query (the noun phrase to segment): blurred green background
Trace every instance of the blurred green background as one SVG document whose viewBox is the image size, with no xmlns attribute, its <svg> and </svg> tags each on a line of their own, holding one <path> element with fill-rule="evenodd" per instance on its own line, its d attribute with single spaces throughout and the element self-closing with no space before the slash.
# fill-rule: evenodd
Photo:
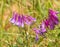
<svg viewBox="0 0 60 47">
<path fill-rule="evenodd" d="M 54 30 L 51 30 L 47 29 L 47 33 L 45 34 L 46 36 L 46 38 L 44 38 L 41 36 L 39 36 L 39 39 L 36 43 L 35 38 L 36 34 L 35 33 L 32 29 L 32 28 L 37 27 L 38 27 L 38 26 L 41 22 L 43 20 L 47 18 L 48 16 L 48 9 L 52 8 L 50 9 L 52 9 L 60 12 L 60 0 L 0 0 L 0 47 L 60 47 L 60 22 L 59 25 L 56 26 Z M 35 22 L 37 23 L 35 23 L 30 26 L 25 25 L 25 27 L 23 28 L 16 26 L 10 23 L 9 20 L 12 16 L 13 12 L 16 12 L 20 14 L 29 15 L 35 17 L 37 21 Z M 60 21 L 60 14 L 58 14 L 59 19 Z"/>
</svg>

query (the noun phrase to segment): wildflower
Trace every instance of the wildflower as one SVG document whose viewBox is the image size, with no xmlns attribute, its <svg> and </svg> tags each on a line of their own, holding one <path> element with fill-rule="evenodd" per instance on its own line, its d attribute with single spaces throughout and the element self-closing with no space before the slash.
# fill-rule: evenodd
<svg viewBox="0 0 60 47">
<path fill-rule="evenodd" d="M 23 27 L 24 27 L 24 24 L 30 25 L 37 20 L 31 16 L 29 16 L 21 15 L 17 13 L 13 13 L 13 16 L 10 20 L 10 22 L 20 27 L 20 26 Z"/>
<path fill-rule="evenodd" d="M 48 26 L 51 30 L 54 29 L 55 25 L 57 25 L 59 23 L 58 16 L 57 17 L 58 12 L 54 11 L 51 9 L 49 9 L 49 14 L 48 19 L 47 19 L 44 21 L 47 28 Z"/>
<path fill-rule="evenodd" d="M 53 21 L 51 20 L 49 20 L 49 27 L 52 31 L 54 29 L 55 25 Z"/>
<path fill-rule="evenodd" d="M 10 20 L 10 22 L 14 24 L 16 21 L 18 14 L 17 16 L 17 12 L 16 14 L 14 11 L 13 16 Z"/>
<path fill-rule="evenodd" d="M 24 22 L 22 16 L 18 16 L 18 18 L 15 24 L 18 26 L 24 27 Z"/>
<path fill-rule="evenodd" d="M 25 24 L 30 25 L 37 20 L 31 16 L 24 16 L 23 15 Z"/>
<path fill-rule="evenodd" d="M 39 34 L 44 36 L 45 31 L 46 33 L 45 23 L 43 21 L 42 23 L 37 30 L 37 28 L 32 29 L 35 31 L 36 35 L 36 39 L 37 39 Z"/>
<path fill-rule="evenodd" d="M 43 21 L 42 23 L 39 27 L 41 32 L 44 32 L 42 33 L 46 32 L 45 23 Z"/>
<path fill-rule="evenodd" d="M 46 26 L 47 28 L 49 24 L 49 20 L 47 18 L 44 22 Z"/>
<path fill-rule="evenodd" d="M 58 16 L 57 17 L 58 12 L 54 11 L 51 9 L 49 11 L 49 17 L 54 23 L 56 25 L 59 23 Z"/>
</svg>

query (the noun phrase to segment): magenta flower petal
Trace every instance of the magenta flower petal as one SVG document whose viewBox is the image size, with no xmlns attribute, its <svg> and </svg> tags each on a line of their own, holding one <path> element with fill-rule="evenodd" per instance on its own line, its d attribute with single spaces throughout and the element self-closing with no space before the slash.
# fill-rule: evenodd
<svg viewBox="0 0 60 47">
<path fill-rule="evenodd" d="M 24 27 L 24 22 L 21 16 L 18 16 L 18 18 L 15 24 L 19 26 Z"/>
<path fill-rule="evenodd" d="M 51 20 L 57 25 L 59 22 L 58 18 L 51 17 Z"/>
<path fill-rule="evenodd" d="M 36 21 L 36 19 L 31 16 L 26 17 L 30 20 L 28 21 Z"/>
<path fill-rule="evenodd" d="M 34 30 L 36 34 L 45 33 L 46 32 L 45 23 L 43 21 L 42 23 L 37 30 L 37 28 L 32 29 Z"/>
<path fill-rule="evenodd" d="M 43 36 L 44 36 L 45 31 L 46 33 L 45 23 L 43 21 L 37 30 L 37 28 L 32 29 L 35 31 L 36 35 L 36 40 L 38 40 L 38 36 L 39 34 Z"/>
<path fill-rule="evenodd" d="M 13 13 L 13 16 L 10 20 L 10 22 L 15 24 L 18 14 L 17 13 Z"/>
<path fill-rule="evenodd" d="M 50 26 L 49 25 L 49 20 L 47 18 L 44 22 L 46 27 Z"/>
<path fill-rule="evenodd" d="M 51 20 L 50 19 L 49 26 L 49 27 L 51 30 L 54 29 L 55 25 L 53 21 Z"/>
<path fill-rule="evenodd" d="M 24 22 L 22 16 L 21 16 L 17 13 L 13 13 L 13 16 L 10 20 L 10 22 L 18 26 L 24 27 Z"/>
<path fill-rule="evenodd" d="M 25 24 L 30 25 L 34 22 L 36 21 L 36 19 L 30 16 L 24 16 L 24 18 Z"/>
<path fill-rule="evenodd" d="M 40 31 L 44 33 L 45 31 L 46 33 L 45 23 L 43 21 L 42 23 L 39 28 L 40 28 Z"/>
<path fill-rule="evenodd" d="M 49 13 L 53 15 L 60 13 L 51 9 L 49 9 Z"/>
<path fill-rule="evenodd" d="M 36 39 L 35 37 L 36 41 L 38 41 L 39 37 L 38 39 L 38 35 L 36 35 Z"/>
<path fill-rule="evenodd" d="M 21 21 L 21 17 L 19 15 L 15 24 L 19 26 L 21 26 L 21 22 L 19 21 Z"/>
<path fill-rule="evenodd" d="M 57 12 L 52 10 L 51 8 L 49 11 L 49 18 L 57 25 L 59 22 L 57 14 Z"/>
<path fill-rule="evenodd" d="M 10 20 L 10 22 L 18 26 L 24 27 L 24 24 L 31 25 L 35 20 L 36 22 L 36 19 L 30 16 L 21 15 L 17 13 L 13 13 L 13 16 Z"/>
<path fill-rule="evenodd" d="M 21 21 L 21 26 L 24 27 L 24 21 L 22 16 Z"/>
<path fill-rule="evenodd" d="M 49 9 L 49 15 L 48 20 L 47 18 L 44 22 L 46 27 L 50 26 L 49 27 L 50 29 L 54 29 L 55 25 L 57 25 L 59 23 L 58 16 L 57 17 L 58 12 L 54 11 L 51 9 Z"/>
<path fill-rule="evenodd" d="M 40 33 L 40 30 L 36 28 L 33 29 L 37 35 L 38 34 Z"/>
</svg>

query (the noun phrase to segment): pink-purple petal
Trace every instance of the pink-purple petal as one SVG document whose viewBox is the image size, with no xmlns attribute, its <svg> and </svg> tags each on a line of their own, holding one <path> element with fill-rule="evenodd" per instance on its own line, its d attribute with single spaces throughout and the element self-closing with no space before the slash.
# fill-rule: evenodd
<svg viewBox="0 0 60 47">
<path fill-rule="evenodd" d="M 33 29 L 37 35 L 38 34 L 40 33 L 39 29 L 35 28 Z"/>
<path fill-rule="evenodd" d="M 11 23 L 15 24 L 15 22 L 17 18 L 18 14 L 17 16 L 17 13 L 13 13 L 13 16 L 10 20 Z"/>
<path fill-rule="evenodd" d="M 46 23 L 42 22 L 39 28 L 40 28 L 40 31 L 44 33 L 45 32 L 46 32 L 45 24 Z"/>
</svg>

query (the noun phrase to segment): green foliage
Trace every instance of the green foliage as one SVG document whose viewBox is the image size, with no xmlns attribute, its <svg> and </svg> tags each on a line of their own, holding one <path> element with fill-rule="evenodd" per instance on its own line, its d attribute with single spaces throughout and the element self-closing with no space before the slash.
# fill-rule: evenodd
<svg viewBox="0 0 60 47">
<path fill-rule="evenodd" d="M 46 38 L 45 38 L 41 36 L 40 36 L 38 41 L 36 42 L 35 38 L 35 34 L 33 30 L 32 29 L 33 27 L 37 27 L 38 25 L 39 24 L 40 24 L 42 20 L 46 19 L 48 15 L 48 9 L 51 8 L 55 10 L 56 10 L 60 11 L 60 7 L 57 7 L 55 8 L 53 4 L 59 1 L 55 1 L 51 0 L 53 1 L 49 0 L 0 0 L 0 47 L 60 47 L 60 22 L 58 26 L 55 26 L 57 27 L 53 30 L 48 30 L 47 28 L 47 33 L 45 34 Z M 27 14 L 32 16 L 36 18 L 37 19 L 36 23 L 32 24 L 32 26 L 27 26 L 26 24 L 24 28 L 18 27 L 14 25 L 9 22 L 10 17 L 12 17 L 12 14 L 13 10 L 14 10 L 19 13 L 21 13 L 21 9 L 23 12 L 23 14 Z M 60 14 L 58 14 L 59 19 L 60 21 Z M 7 18 L 6 17 L 6 15 L 8 15 Z M 23 7 L 22 8 L 22 9 L 19 8 Z M 10 12 L 9 14 L 7 13 Z M 58 4 L 56 5 L 58 6 Z M 6 19 L 4 19 L 5 17 Z M 10 11 L 7 11 L 8 10 Z M 4 22 L 6 23 L 3 23 Z"/>
</svg>

